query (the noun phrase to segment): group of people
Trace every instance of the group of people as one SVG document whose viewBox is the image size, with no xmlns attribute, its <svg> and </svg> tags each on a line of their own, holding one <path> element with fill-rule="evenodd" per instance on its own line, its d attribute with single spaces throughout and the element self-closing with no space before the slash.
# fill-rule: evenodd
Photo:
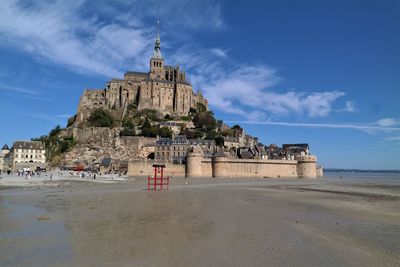
<svg viewBox="0 0 400 267">
<path fill-rule="evenodd" d="M 97 176 L 97 174 L 95 173 L 91 173 L 93 172 L 86 173 L 83 171 L 79 171 L 75 172 L 70 172 L 68 173 L 72 176 L 78 176 L 83 179 L 84 178 L 87 176 L 88 178 L 93 179 L 95 180 Z"/>
<path fill-rule="evenodd" d="M 24 176 L 25 178 L 25 179 L 29 180 L 36 175 L 36 176 L 41 177 L 41 171 L 32 171 L 29 169 L 21 169 L 17 171 L 17 175 L 20 176 Z M 53 175 L 51 172 L 49 177 L 51 181 L 53 179 Z M 46 171 L 44 174 L 45 178 L 46 180 L 48 176 L 47 172 Z"/>
</svg>

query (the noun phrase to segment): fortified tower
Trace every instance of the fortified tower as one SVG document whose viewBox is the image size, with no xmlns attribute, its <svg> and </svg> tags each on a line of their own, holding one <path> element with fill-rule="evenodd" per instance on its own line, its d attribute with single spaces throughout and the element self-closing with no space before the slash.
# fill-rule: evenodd
<svg viewBox="0 0 400 267">
<path fill-rule="evenodd" d="M 294 160 L 297 160 L 297 173 L 299 178 L 317 178 L 317 159 L 315 155 L 297 155 Z"/>
<path fill-rule="evenodd" d="M 228 159 L 223 150 L 219 149 L 213 156 L 212 159 L 212 177 L 226 177 L 228 176 L 227 171 L 227 165 L 226 163 L 227 159 Z"/>
<path fill-rule="evenodd" d="M 196 145 L 187 155 L 186 172 L 186 177 L 191 177 L 189 178 L 195 177 L 199 177 L 204 176 L 202 173 L 202 160 L 204 151 L 201 149 L 200 145 Z"/>
</svg>

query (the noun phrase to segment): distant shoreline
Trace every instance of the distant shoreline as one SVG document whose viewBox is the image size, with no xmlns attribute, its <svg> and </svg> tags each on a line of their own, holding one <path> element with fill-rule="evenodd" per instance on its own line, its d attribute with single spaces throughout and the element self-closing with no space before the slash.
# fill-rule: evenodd
<svg viewBox="0 0 400 267">
<path fill-rule="evenodd" d="M 343 169 L 327 168 L 325 169 L 324 167 L 324 172 L 330 172 L 330 173 L 334 172 L 353 173 L 399 173 L 400 175 L 400 170 L 372 170 L 354 169 Z"/>
</svg>

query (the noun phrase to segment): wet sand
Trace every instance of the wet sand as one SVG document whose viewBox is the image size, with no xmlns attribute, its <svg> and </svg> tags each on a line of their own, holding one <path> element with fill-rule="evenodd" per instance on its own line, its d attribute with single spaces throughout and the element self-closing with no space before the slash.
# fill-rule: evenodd
<svg viewBox="0 0 400 267">
<path fill-rule="evenodd" d="M 370 181 L 331 177 L 317 180 L 281 179 L 192 179 L 174 178 L 169 191 L 159 192 L 146 192 L 146 179 L 140 178 L 110 184 L 75 181 L 49 181 L 29 187 L 0 187 L 0 266 L 400 266 L 400 179 L 393 179 L 388 182 L 377 179 Z"/>
</svg>

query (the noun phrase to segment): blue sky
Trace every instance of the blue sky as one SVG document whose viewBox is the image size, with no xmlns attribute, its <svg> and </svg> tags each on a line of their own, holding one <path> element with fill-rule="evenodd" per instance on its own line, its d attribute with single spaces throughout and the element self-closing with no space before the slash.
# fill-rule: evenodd
<svg viewBox="0 0 400 267">
<path fill-rule="evenodd" d="M 27 139 L 45 134 L 57 124 L 65 126 L 67 117 L 75 114 L 80 96 L 84 88 L 103 88 L 111 77 L 121 78 L 127 70 L 147 71 L 154 44 L 155 22 L 159 18 L 161 25 L 161 49 L 167 64 L 174 65 L 178 64 L 186 70 L 193 86 L 204 93 L 217 117 L 231 124 L 240 123 L 248 133 L 259 137 L 264 144 L 307 142 L 323 166 L 333 168 L 400 169 L 400 1 L 394 1 L 226 1 L 56 1 L 52 0 L 32 1 L 19 1 L 3 0 L 0 15 L 0 142 L 11 144 L 16 140 Z"/>
</svg>

